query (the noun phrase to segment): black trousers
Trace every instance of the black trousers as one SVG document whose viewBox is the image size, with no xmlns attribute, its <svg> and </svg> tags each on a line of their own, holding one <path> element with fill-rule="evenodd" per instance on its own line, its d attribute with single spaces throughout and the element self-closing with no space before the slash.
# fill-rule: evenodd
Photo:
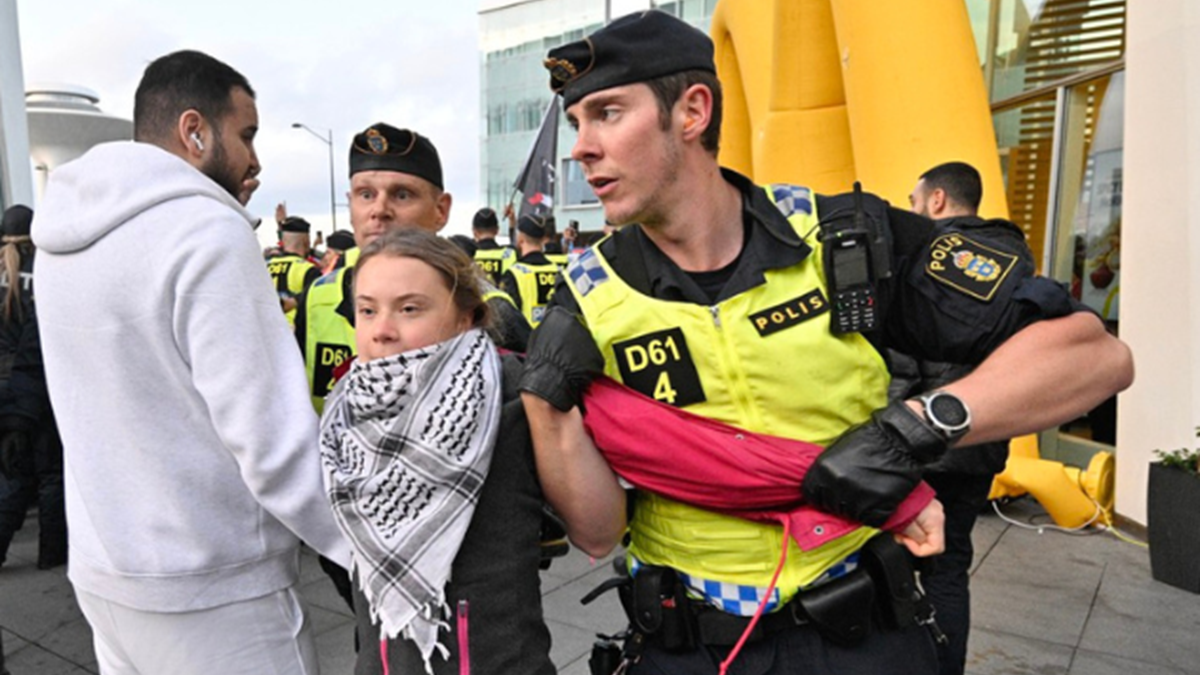
<svg viewBox="0 0 1200 675">
<path fill-rule="evenodd" d="M 67 562 L 67 534 L 64 498 L 62 455 L 61 441 L 54 430 L 44 430 L 34 435 L 34 465 L 31 473 L 12 477 L 0 476 L 0 565 L 5 561 L 10 543 L 15 533 L 23 525 L 28 509 L 36 503 L 38 507 L 39 531 L 38 566 L 44 569 L 57 566 Z"/>
<path fill-rule="evenodd" d="M 971 534 L 978 514 L 986 503 L 993 479 L 991 474 L 931 473 L 923 477 L 937 493 L 937 499 L 943 504 L 945 513 L 945 552 L 933 559 L 932 570 L 921 575 L 921 583 L 936 612 L 937 625 L 948 638 L 948 644 L 938 646 L 939 664 L 939 675 L 960 675 L 964 673 L 970 623 L 969 571 L 973 560 L 973 548 Z"/>
<path fill-rule="evenodd" d="M 727 675 L 932 675 L 937 672 L 937 658 L 933 641 L 925 627 L 915 626 L 901 630 L 884 630 L 874 625 L 870 635 L 860 644 L 852 648 L 839 647 L 823 639 L 811 626 L 800 626 L 773 634 L 760 641 L 747 644 L 731 664 Z M 639 663 L 629 669 L 630 675 L 705 675 L 718 673 L 720 664 L 731 648 L 702 647 L 686 653 L 669 653 L 651 643 L 646 648 Z"/>
</svg>

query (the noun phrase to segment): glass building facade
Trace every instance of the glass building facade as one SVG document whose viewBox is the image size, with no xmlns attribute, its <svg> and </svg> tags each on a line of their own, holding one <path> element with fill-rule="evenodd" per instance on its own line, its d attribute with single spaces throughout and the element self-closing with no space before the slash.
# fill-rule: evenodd
<svg viewBox="0 0 1200 675">
<path fill-rule="evenodd" d="M 16 203 L 33 205 L 32 175 L 29 148 L 29 142 L 24 100 L 24 81 L 20 48 L 17 11 L 15 0 L 0 0 L 0 211 Z"/>
<path fill-rule="evenodd" d="M 549 77 L 541 63 L 549 49 L 581 39 L 605 25 L 610 4 L 601 0 L 526 0 L 481 9 L 481 192 L 487 204 L 500 211 L 515 195 L 513 185 L 533 145 L 540 123 L 550 102 Z M 555 213 L 560 231 L 575 220 L 581 233 L 599 232 L 603 224 L 603 211 L 583 176 L 582 168 L 570 156 L 575 134 L 561 115 L 558 130 L 557 194 L 553 196 Z M 668 2 L 646 2 L 642 8 L 653 7 L 674 14 L 706 31 L 718 0 L 675 0 Z"/>
<path fill-rule="evenodd" d="M 1022 227 L 1043 273 L 1069 286 L 1074 297 L 1100 314 L 1111 332 L 1120 333 L 1120 263 L 1126 22 L 1126 0 L 967 0 L 979 50 L 981 67 L 990 98 L 1010 218 Z M 1097 449 L 1111 450 L 1116 438 L 1116 398 L 1105 402 L 1083 418 L 1041 435 L 1042 456 L 1082 465 Z"/>
</svg>

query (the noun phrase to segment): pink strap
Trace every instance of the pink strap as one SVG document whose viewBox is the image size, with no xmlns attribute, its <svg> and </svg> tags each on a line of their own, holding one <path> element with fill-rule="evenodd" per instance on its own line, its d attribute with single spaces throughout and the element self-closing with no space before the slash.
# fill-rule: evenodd
<svg viewBox="0 0 1200 675">
<path fill-rule="evenodd" d="M 469 603 L 465 598 L 458 601 L 457 612 L 457 622 L 459 665 L 459 675 L 470 675 L 471 670 L 470 665 L 469 638 Z"/>
<path fill-rule="evenodd" d="M 737 642 L 719 667 L 719 675 L 726 675 L 729 667 L 742 649 L 759 621 L 776 588 L 778 579 L 786 563 L 789 546 L 787 544 L 790 533 L 790 520 L 782 517 L 781 522 L 783 529 L 783 543 L 781 556 L 769 585 L 763 598 L 758 605 L 756 611 Z"/>
<path fill-rule="evenodd" d="M 380 653 L 382 665 L 382 671 L 383 675 L 389 675 L 388 648 L 388 643 L 386 638 L 380 640 Z"/>
</svg>

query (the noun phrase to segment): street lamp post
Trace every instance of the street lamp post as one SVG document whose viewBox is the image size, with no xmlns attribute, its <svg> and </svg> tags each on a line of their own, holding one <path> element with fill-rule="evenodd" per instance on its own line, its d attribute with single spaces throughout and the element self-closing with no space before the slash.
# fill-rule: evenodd
<svg viewBox="0 0 1200 675">
<path fill-rule="evenodd" d="M 329 175 L 330 203 L 332 227 L 335 232 L 337 228 L 336 221 L 335 189 L 334 176 L 334 162 L 332 130 L 328 129 L 328 136 L 324 136 L 315 131 L 307 125 L 295 121 L 291 126 L 294 128 L 304 129 L 327 145 L 329 152 Z"/>
</svg>

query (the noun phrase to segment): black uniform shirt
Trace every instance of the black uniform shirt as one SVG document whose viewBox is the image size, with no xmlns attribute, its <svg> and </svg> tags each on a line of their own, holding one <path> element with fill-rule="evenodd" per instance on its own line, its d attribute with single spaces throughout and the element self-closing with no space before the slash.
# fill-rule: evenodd
<svg viewBox="0 0 1200 675">
<path fill-rule="evenodd" d="M 923 359 L 976 364 L 1009 337 L 1031 323 L 1081 310 L 1060 284 L 1034 274 L 1033 262 L 1022 256 L 1011 224 L 995 221 L 960 235 L 937 233 L 931 220 L 890 206 L 868 195 L 869 211 L 891 235 L 893 277 L 876 282 L 880 328 L 865 335 L 881 352 L 890 347 Z M 717 301 L 730 298 L 765 282 L 765 271 L 798 264 L 813 254 L 813 249 L 799 237 L 763 189 L 735 172 L 722 168 L 723 176 L 742 193 L 746 236 L 739 261 Z M 692 278 L 660 250 L 639 227 L 622 227 L 599 246 L 615 272 L 634 289 L 653 298 L 707 305 L 713 304 Z M 982 282 L 964 277 L 962 269 L 947 261 L 948 250 L 985 258 L 1000 269 L 994 280 Z M 816 198 L 818 217 L 827 218 L 846 209 L 851 202 L 849 195 Z M 562 307 L 577 315 L 582 313 L 563 276 L 549 305 Z M 593 343 L 584 326 L 573 322 L 566 328 L 574 335 L 542 336 L 555 342 Z M 945 236 L 959 236 L 966 239 L 948 241 Z"/>
</svg>

